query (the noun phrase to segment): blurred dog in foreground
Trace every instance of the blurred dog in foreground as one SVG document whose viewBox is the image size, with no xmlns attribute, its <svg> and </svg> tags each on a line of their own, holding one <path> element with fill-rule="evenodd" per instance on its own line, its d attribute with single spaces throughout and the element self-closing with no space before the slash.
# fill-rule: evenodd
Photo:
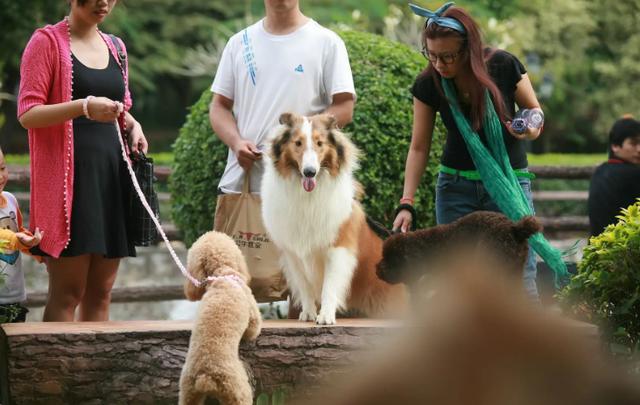
<svg viewBox="0 0 640 405">
<path fill-rule="evenodd" d="M 577 405 L 640 404 L 640 391 L 622 372 L 615 370 L 600 356 L 595 327 L 588 333 L 574 322 L 549 313 L 531 304 L 519 286 L 519 279 L 508 275 L 509 269 L 502 267 L 489 267 L 477 259 L 457 262 L 452 271 L 440 273 L 430 280 L 434 293 L 405 331 L 406 335 L 386 348 L 376 348 L 377 359 L 357 364 L 360 368 L 341 373 L 334 383 L 321 388 L 316 399 L 298 402 L 308 404 L 360 405 L 417 404 L 444 405 L 472 404 L 479 405 Z"/>
</svg>

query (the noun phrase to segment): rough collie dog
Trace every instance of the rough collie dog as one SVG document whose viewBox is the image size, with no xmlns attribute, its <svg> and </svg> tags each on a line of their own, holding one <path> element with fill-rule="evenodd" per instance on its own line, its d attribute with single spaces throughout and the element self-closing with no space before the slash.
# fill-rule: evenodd
<svg viewBox="0 0 640 405">
<path fill-rule="evenodd" d="M 404 287 L 391 286 L 377 278 L 375 266 L 381 258 L 382 240 L 368 225 L 365 214 L 358 200 L 361 187 L 354 179 L 353 172 L 357 167 L 358 150 L 345 135 L 338 130 L 335 118 L 329 115 L 318 115 L 310 118 L 284 112 L 280 118 L 280 125 L 271 132 L 261 188 L 263 222 L 272 240 L 280 250 L 283 270 L 294 300 L 303 308 L 298 319 L 302 321 L 315 321 L 319 324 L 335 324 L 337 310 L 349 310 L 367 316 L 380 316 L 399 312 L 403 309 L 406 301 Z"/>
</svg>

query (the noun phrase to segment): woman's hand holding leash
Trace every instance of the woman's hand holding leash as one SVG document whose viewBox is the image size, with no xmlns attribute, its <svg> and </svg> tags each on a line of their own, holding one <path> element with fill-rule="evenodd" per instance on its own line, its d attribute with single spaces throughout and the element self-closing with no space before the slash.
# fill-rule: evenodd
<svg viewBox="0 0 640 405">
<path fill-rule="evenodd" d="M 124 111 L 124 107 L 122 103 L 105 97 L 87 97 L 87 106 L 88 118 L 101 122 L 113 122 Z"/>
</svg>

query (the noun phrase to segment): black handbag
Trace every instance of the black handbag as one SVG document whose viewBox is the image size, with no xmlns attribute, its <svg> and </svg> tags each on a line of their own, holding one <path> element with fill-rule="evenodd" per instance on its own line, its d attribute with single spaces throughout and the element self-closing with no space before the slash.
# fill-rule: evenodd
<svg viewBox="0 0 640 405">
<path fill-rule="evenodd" d="M 158 240 L 159 235 L 154 222 L 149 213 L 144 206 L 132 185 L 132 188 L 129 199 L 128 216 L 128 236 L 136 246 L 149 246 L 155 244 Z M 141 190 L 156 218 L 159 219 L 159 204 L 157 194 L 154 188 L 154 183 L 156 180 L 154 173 L 153 159 L 141 152 L 137 154 L 131 154 L 131 165 Z"/>
</svg>

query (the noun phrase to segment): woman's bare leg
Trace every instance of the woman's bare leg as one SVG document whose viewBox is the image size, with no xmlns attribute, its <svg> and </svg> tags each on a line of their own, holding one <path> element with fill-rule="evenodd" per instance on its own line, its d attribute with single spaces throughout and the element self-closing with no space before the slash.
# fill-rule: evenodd
<svg viewBox="0 0 640 405">
<path fill-rule="evenodd" d="M 73 321 L 76 308 L 83 298 L 87 281 L 87 277 L 91 260 L 90 255 L 83 255 L 73 257 L 47 258 L 46 263 L 49 279 L 48 297 L 44 312 L 43 321 Z"/>
<path fill-rule="evenodd" d="M 84 296 L 80 305 L 79 321 L 105 321 L 109 320 L 109 309 L 111 298 L 111 291 L 116 278 L 118 268 L 120 262 L 119 258 L 113 259 L 109 259 L 99 255 L 91 255 L 91 259 Z"/>
</svg>

